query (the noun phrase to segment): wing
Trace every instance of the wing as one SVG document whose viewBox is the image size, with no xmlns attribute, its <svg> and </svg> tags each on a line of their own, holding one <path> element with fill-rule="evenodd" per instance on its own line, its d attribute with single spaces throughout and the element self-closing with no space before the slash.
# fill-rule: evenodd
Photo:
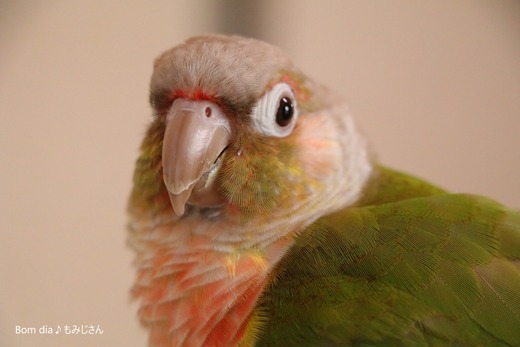
<svg viewBox="0 0 520 347">
<path fill-rule="evenodd" d="M 321 219 L 305 230 L 298 238 L 295 245 L 279 265 L 277 274 L 271 286 L 262 297 L 255 318 L 262 326 L 258 346 L 331 346 L 338 345 L 389 346 L 467 345 L 520 346 L 520 214 L 485 198 L 468 195 L 442 194 L 433 196 L 408 199 L 392 203 L 347 209 Z"/>
</svg>

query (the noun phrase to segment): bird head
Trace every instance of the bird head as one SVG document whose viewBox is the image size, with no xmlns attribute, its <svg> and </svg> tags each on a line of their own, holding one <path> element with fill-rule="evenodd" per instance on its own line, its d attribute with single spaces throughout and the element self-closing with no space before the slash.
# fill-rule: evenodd
<svg viewBox="0 0 520 347">
<path fill-rule="evenodd" d="M 300 72 L 280 49 L 260 41 L 234 36 L 211 35 L 193 38 L 165 52 L 156 59 L 150 86 L 150 100 L 154 113 L 154 120 L 143 145 L 143 152 L 136 173 L 136 199 L 155 201 L 169 200 L 175 214 L 179 217 L 210 210 L 208 215 L 257 216 L 289 215 L 302 211 L 320 211 L 340 208 L 356 199 L 370 171 L 370 165 L 365 143 L 357 131 L 345 105 L 325 89 Z"/>
</svg>

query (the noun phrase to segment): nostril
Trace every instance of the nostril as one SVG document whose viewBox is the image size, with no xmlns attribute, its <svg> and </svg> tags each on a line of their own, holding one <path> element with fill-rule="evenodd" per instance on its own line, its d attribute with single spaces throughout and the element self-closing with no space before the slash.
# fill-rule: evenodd
<svg viewBox="0 0 520 347">
<path fill-rule="evenodd" d="M 210 107 L 206 107 L 205 112 L 206 117 L 210 118 L 209 117 L 211 116 L 212 112 L 212 111 Z"/>
</svg>

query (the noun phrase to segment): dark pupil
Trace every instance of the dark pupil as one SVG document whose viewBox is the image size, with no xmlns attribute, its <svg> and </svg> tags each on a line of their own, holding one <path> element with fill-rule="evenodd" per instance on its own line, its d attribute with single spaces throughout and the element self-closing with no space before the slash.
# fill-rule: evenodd
<svg viewBox="0 0 520 347">
<path fill-rule="evenodd" d="M 289 124 L 292 118 L 294 113 L 294 109 L 291 101 L 288 97 L 284 97 L 280 99 L 280 101 L 279 106 L 276 115 L 276 120 L 277 124 L 281 126 L 285 126 Z"/>
</svg>

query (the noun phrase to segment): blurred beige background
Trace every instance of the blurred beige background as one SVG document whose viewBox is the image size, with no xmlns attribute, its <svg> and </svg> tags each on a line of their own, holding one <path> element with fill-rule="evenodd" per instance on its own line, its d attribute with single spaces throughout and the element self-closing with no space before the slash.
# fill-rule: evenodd
<svg viewBox="0 0 520 347">
<path fill-rule="evenodd" d="M 301 0 L 240 2 L 223 0 L 133 1 L 20 1 L 0 1 L 0 346 L 144 346 L 146 337 L 135 319 L 136 304 L 130 304 L 128 290 L 132 283 L 131 252 L 125 246 L 125 206 L 138 147 L 150 117 L 147 92 L 153 57 L 191 35 L 215 31 L 240 32 L 265 39 L 283 47 L 308 74 L 342 92 L 383 163 L 415 173 L 454 191 L 484 194 L 520 209 L 520 2 L 514 0 L 372 1 L 307 1 Z M 16 335 L 16 326 L 38 328 L 98 323 L 105 332 L 101 335 Z"/>
</svg>

